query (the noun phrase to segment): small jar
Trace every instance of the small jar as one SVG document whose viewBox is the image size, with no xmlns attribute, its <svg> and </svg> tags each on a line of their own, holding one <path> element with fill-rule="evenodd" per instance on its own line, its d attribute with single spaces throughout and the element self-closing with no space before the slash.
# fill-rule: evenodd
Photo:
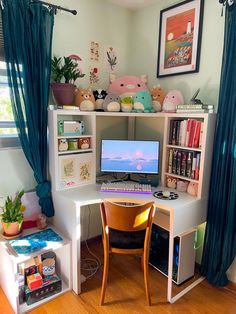
<svg viewBox="0 0 236 314">
<path fill-rule="evenodd" d="M 76 139 L 69 139 L 68 142 L 68 149 L 70 150 L 74 150 L 78 149 L 78 140 Z"/>
</svg>

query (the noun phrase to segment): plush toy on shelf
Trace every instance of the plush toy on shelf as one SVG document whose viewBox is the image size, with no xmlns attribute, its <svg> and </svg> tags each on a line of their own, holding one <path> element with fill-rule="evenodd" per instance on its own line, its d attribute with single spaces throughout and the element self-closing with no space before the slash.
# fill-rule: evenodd
<svg viewBox="0 0 236 314">
<path fill-rule="evenodd" d="M 177 191 L 182 192 L 186 192 L 188 187 L 189 182 L 185 180 L 179 180 L 178 178 L 177 183 Z"/>
<path fill-rule="evenodd" d="M 95 111 L 103 111 L 103 104 L 104 100 L 107 95 L 107 92 L 105 90 L 101 89 L 97 89 L 93 91 L 93 93 L 95 100 Z"/>
<path fill-rule="evenodd" d="M 79 107 L 81 111 L 91 111 L 95 110 L 95 99 L 93 94 L 91 88 L 84 89 L 80 88 L 82 89 L 78 89 L 75 98 L 75 105 Z"/>
<path fill-rule="evenodd" d="M 109 94 L 105 97 L 103 105 L 103 110 L 106 111 L 115 112 L 119 112 L 121 107 L 120 106 L 120 98 L 117 94 L 113 93 L 107 93 Z"/>
<path fill-rule="evenodd" d="M 184 99 L 180 91 L 176 90 L 170 90 L 165 97 L 164 101 L 163 102 L 163 106 L 162 110 L 165 112 L 176 112 L 176 106 L 180 104 L 184 104 Z"/>
<path fill-rule="evenodd" d="M 166 179 L 166 183 L 167 187 L 171 188 L 176 189 L 177 185 L 177 181 L 176 178 L 170 177 L 172 176 L 167 176 Z"/>
<path fill-rule="evenodd" d="M 128 97 L 123 97 L 125 98 L 121 99 L 121 111 L 124 112 L 132 112 L 133 108 L 133 98 L 130 96 L 126 96 Z"/>
<path fill-rule="evenodd" d="M 122 100 L 126 96 L 133 97 L 139 91 L 144 90 L 148 91 L 147 84 L 147 75 L 143 75 L 139 77 L 137 76 L 125 76 L 118 78 L 113 74 L 110 74 L 110 84 L 108 90 L 108 92 L 118 94 Z"/>
<path fill-rule="evenodd" d="M 134 97 L 134 102 L 133 109 L 134 107 L 134 112 L 154 112 L 152 105 L 152 99 L 150 94 L 149 91 L 142 90 L 137 92 Z"/>
<path fill-rule="evenodd" d="M 187 193 L 193 196 L 197 196 L 198 190 L 198 183 L 192 182 L 190 182 L 187 189 Z"/>
<path fill-rule="evenodd" d="M 156 85 L 158 86 L 153 86 L 153 87 L 150 92 L 151 93 L 152 101 L 152 105 L 155 112 L 159 112 L 162 111 L 162 106 L 165 96 L 165 91 L 159 86 L 161 85 Z"/>
</svg>

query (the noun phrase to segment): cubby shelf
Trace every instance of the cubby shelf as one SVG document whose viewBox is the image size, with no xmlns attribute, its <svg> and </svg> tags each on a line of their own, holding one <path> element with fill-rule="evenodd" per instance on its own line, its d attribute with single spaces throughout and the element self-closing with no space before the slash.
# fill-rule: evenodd
<svg viewBox="0 0 236 314">
<path fill-rule="evenodd" d="M 175 178 L 181 180 L 195 183 L 198 185 L 196 198 L 201 198 L 208 195 L 211 166 L 214 134 L 216 115 L 214 114 L 209 114 L 205 113 L 201 114 L 197 113 L 184 113 L 182 116 L 179 112 L 175 114 L 167 114 L 165 122 L 163 145 L 162 168 L 162 185 L 166 187 L 167 181 L 167 176 Z M 194 120 L 201 121 L 202 124 L 201 129 L 201 147 L 199 148 L 176 145 L 173 145 L 169 142 L 172 136 L 171 121 L 178 121 L 187 120 L 189 119 Z M 186 151 L 188 155 L 192 152 L 198 155 L 200 155 L 199 159 L 200 163 L 198 180 L 192 179 L 188 177 L 168 172 L 169 153 L 171 149 L 176 150 L 182 152 Z"/>
<path fill-rule="evenodd" d="M 52 226 L 48 226 L 52 229 L 59 235 L 63 240 L 59 242 L 51 242 L 49 241 L 46 247 L 32 253 L 26 254 L 18 254 L 11 246 L 8 241 L 0 238 L 0 255 L 1 265 L 0 280 L 0 284 L 4 291 L 13 309 L 16 314 L 20 314 L 28 312 L 37 307 L 47 302 L 72 289 L 72 282 L 71 259 L 71 242 L 67 239 L 59 232 Z M 32 304 L 28 306 L 25 302 L 20 305 L 18 294 L 19 296 L 19 289 L 18 285 L 17 280 L 16 281 L 19 265 L 26 262 L 32 258 L 43 254 L 52 250 L 56 255 L 56 271 L 57 275 L 61 278 L 62 283 L 62 287 L 61 291 L 57 293 Z M 40 231 L 36 228 L 24 230 L 22 236 L 25 236 Z"/>
<path fill-rule="evenodd" d="M 82 149 L 70 150 L 58 152 L 58 155 L 67 155 L 79 153 L 80 154 L 87 152 L 91 152 L 93 151 L 92 147 L 90 150 L 90 148 L 88 149 Z"/>
<path fill-rule="evenodd" d="M 184 150 L 191 151 L 201 152 L 203 150 L 200 148 L 196 148 L 183 146 L 171 145 L 170 144 L 166 145 L 167 148 L 171 148 Z"/>
</svg>

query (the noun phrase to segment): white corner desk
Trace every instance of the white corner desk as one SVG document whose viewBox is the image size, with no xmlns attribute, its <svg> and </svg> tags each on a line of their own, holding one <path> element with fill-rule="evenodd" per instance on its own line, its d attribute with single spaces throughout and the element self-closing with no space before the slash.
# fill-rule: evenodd
<svg viewBox="0 0 236 314">
<path fill-rule="evenodd" d="M 81 278 L 80 274 L 81 246 L 81 207 L 88 205 L 97 204 L 101 203 L 103 199 L 110 198 L 129 198 L 135 200 L 139 199 L 147 201 L 154 201 L 156 207 L 155 216 L 158 216 L 158 211 L 167 211 L 169 214 L 169 248 L 168 271 L 168 277 L 167 300 L 171 303 L 173 303 L 204 279 L 204 277 L 200 277 L 183 290 L 176 295 L 172 297 L 172 281 L 173 259 L 174 237 L 190 230 L 206 221 L 207 205 L 207 198 L 198 199 L 185 193 L 178 192 L 179 196 L 176 200 L 163 200 L 156 198 L 151 194 L 139 194 L 100 192 L 100 185 L 92 184 L 62 191 L 53 191 L 53 199 L 55 210 L 55 215 L 53 219 L 53 224 L 67 236 L 72 240 L 72 274 L 73 278 L 72 285 L 73 290 L 78 294 L 81 292 Z M 153 192 L 159 190 L 164 190 L 160 187 L 153 188 Z"/>
</svg>

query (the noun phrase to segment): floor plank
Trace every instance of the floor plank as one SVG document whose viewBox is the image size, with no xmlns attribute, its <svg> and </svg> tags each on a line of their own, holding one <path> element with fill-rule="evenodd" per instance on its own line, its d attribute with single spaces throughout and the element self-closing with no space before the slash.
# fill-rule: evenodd
<svg viewBox="0 0 236 314">
<path fill-rule="evenodd" d="M 140 259 L 137 257 L 118 255 L 113 255 L 111 259 L 108 282 L 104 306 L 99 305 L 102 275 L 102 267 L 99 269 L 94 277 L 86 281 L 82 286 L 83 293 L 78 296 L 72 292 L 68 292 L 34 310 L 28 313 L 37 314 L 98 314 L 102 313 L 109 314 L 173 314 L 232 314 L 236 313 L 236 285 L 232 284 L 225 289 L 216 288 L 208 284 L 206 280 L 193 289 L 174 304 L 169 304 L 166 299 L 167 278 L 151 267 L 150 268 L 150 286 L 152 302 L 152 307 L 146 306 L 146 300 L 143 279 L 143 274 L 140 267 Z M 0 314 L 12 314 L 13 312 L 6 298 L 0 288 Z M 102 257 L 102 246 L 100 241 L 89 245 L 90 248 L 97 256 Z M 87 251 L 86 246 L 83 249 L 83 257 L 88 257 L 93 258 Z M 175 292 L 182 290 L 184 285 L 178 287 L 174 285 Z"/>
</svg>

